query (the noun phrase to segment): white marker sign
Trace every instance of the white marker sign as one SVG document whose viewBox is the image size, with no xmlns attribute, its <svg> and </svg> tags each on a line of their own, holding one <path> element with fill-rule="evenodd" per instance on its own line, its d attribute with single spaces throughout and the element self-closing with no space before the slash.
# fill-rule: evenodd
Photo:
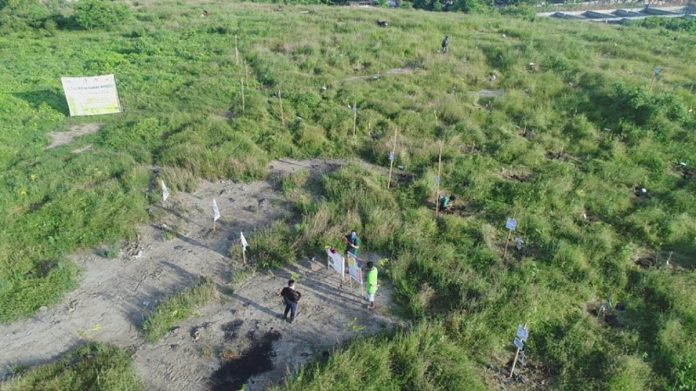
<svg viewBox="0 0 696 391">
<path fill-rule="evenodd" d="M 70 116 L 83 116 L 107 114 L 118 113 L 122 111 L 118 96 L 114 75 L 101 75 L 103 76 L 83 77 L 62 77 L 61 81 L 69 108 Z"/>
<path fill-rule="evenodd" d="M 168 189 L 166 185 L 163 180 L 160 180 L 161 185 L 162 189 L 162 193 L 163 201 L 166 201 L 168 198 L 170 194 Z"/>
<path fill-rule="evenodd" d="M 215 199 L 213 199 L 213 217 L 214 221 L 215 221 L 219 220 L 221 216 L 220 213 L 217 203 Z"/>
</svg>

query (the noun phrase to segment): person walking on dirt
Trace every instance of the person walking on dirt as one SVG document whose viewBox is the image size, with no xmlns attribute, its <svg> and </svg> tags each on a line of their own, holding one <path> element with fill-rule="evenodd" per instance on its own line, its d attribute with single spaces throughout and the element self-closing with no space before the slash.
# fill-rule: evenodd
<svg viewBox="0 0 696 391">
<path fill-rule="evenodd" d="M 366 287 L 367 299 L 369 303 L 368 308 L 373 310 L 375 307 L 375 297 L 378 286 L 378 271 L 373 262 L 369 261 L 367 264 L 367 282 Z"/>
<path fill-rule="evenodd" d="M 355 230 L 352 230 L 349 234 L 344 237 L 344 241 L 347 246 L 346 251 L 347 255 L 350 255 L 357 259 L 359 250 L 360 243 L 360 239 L 357 234 Z"/>
<path fill-rule="evenodd" d="M 294 320 L 296 315 L 298 303 L 301 297 L 301 293 L 295 289 L 295 281 L 291 279 L 288 282 L 288 286 L 283 288 L 280 294 L 283 298 L 285 305 L 285 307 L 283 319 L 288 321 L 291 324 Z M 289 311 L 290 313 L 290 319 L 287 318 Z"/>
<path fill-rule="evenodd" d="M 448 52 L 449 38 L 448 36 L 445 36 L 443 40 L 441 45 L 442 47 L 442 53 L 446 53 Z"/>
</svg>

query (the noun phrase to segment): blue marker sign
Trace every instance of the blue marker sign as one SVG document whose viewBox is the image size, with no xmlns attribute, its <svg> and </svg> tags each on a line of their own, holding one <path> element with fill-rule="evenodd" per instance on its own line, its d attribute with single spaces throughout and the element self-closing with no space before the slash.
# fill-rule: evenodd
<svg viewBox="0 0 696 391">
<path fill-rule="evenodd" d="M 518 338 L 515 338 L 513 342 L 513 343 L 518 349 L 522 350 L 524 347 L 524 342 Z"/>
<path fill-rule="evenodd" d="M 389 156 L 389 161 L 392 162 L 395 160 L 395 156 L 394 151 L 390 151 Z"/>
<path fill-rule="evenodd" d="M 517 337 L 522 341 L 526 341 L 528 338 L 528 332 L 526 328 L 523 327 L 525 326 L 519 325 L 518 324 L 517 333 Z"/>
<path fill-rule="evenodd" d="M 515 231 L 517 225 L 517 221 L 513 218 L 508 218 L 506 222 L 506 228 L 511 231 Z"/>
<path fill-rule="evenodd" d="M 435 184 L 438 185 L 440 184 L 440 176 L 436 176 L 435 179 Z"/>
</svg>

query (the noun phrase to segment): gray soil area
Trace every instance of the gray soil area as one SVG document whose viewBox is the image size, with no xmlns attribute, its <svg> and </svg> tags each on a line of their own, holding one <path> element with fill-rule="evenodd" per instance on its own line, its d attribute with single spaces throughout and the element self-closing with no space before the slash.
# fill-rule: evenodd
<svg viewBox="0 0 696 391">
<path fill-rule="evenodd" d="M 86 124 L 71 126 L 69 130 L 61 132 L 50 132 L 48 135 L 51 140 L 50 144 L 44 149 L 50 149 L 71 143 L 76 138 L 87 135 L 96 133 L 101 129 L 102 125 L 97 123 L 90 123 Z M 75 153 L 84 152 L 80 150 L 76 150 Z"/>
<path fill-rule="evenodd" d="M 242 269 L 241 259 L 229 258 L 229 246 L 238 245 L 240 231 L 250 238 L 254 232 L 290 215 L 291 202 L 277 190 L 273 179 L 299 170 L 308 170 L 317 177 L 338 167 L 344 162 L 319 160 L 305 161 L 274 161 L 269 168 L 271 180 L 244 184 L 227 181 L 217 183 L 203 182 L 194 193 L 173 193 L 166 202 L 152 206 L 153 223 L 140 228 L 138 237 L 126 247 L 116 259 L 107 259 L 96 250 L 76 254 L 71 257 L 83 270 L 79 286 L 52 308 L 43 308 L 32 318 L 0 326 L 0 379 L 10 380 L 12 368 L 49 362 L 89 340 L 115 344 L 132 354 L 136 371 L 147 390 L 236 390 L 247 384 L 247 390 L 261 390 L 278 383 L 305 363 L 330 355 L 333 348 L 355 337 L 378 333 L 394 327 L 398 320 L 393 314 L 392 288 L 383 280 L 377 297 L 378 309 L 373 311 L 367 310 L 359 288 L 343 282 L 336 272 L 326 266 L 326 258 L 322 248 L 284 268 L 247 275 L 232 287 Z M 163 299 L 197 283 L 202 276 L 217 284 L 217 297 L 156 343 L 145 343 L 142 334 L 143 321 Z M 295 278 L 302 296 L 296 321 L 291 324 L 282 320 L 283 305 L 279 293 L 290 277 Z M 212 231 L 212 198 L 217 200 L 222 217 Z M 378 255 L 367 253 L 366 259 L 377 259 Z"/>
</svg>

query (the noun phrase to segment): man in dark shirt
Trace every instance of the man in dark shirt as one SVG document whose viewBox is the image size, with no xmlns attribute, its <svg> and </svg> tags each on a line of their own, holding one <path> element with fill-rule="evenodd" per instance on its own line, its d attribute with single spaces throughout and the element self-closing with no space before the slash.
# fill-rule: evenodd
<svg viewBox="0 0 696 391">
<path fill-rule="evenodd" d="M 301 297 L 301 293 L 295 289 L 295 281 L 291 279 L 288 282 L 288 286 L 283 288 L 280 294 L 283 298 L 285 305 L 285 309 L 283 319 L 289 321 L 287 322 L 292 323 L 295 318 L 297 310 L 297 306 L 299 301 Z M 290 312 L 290 319 L 287 318 L 288 312 Z"/>
</svg>

